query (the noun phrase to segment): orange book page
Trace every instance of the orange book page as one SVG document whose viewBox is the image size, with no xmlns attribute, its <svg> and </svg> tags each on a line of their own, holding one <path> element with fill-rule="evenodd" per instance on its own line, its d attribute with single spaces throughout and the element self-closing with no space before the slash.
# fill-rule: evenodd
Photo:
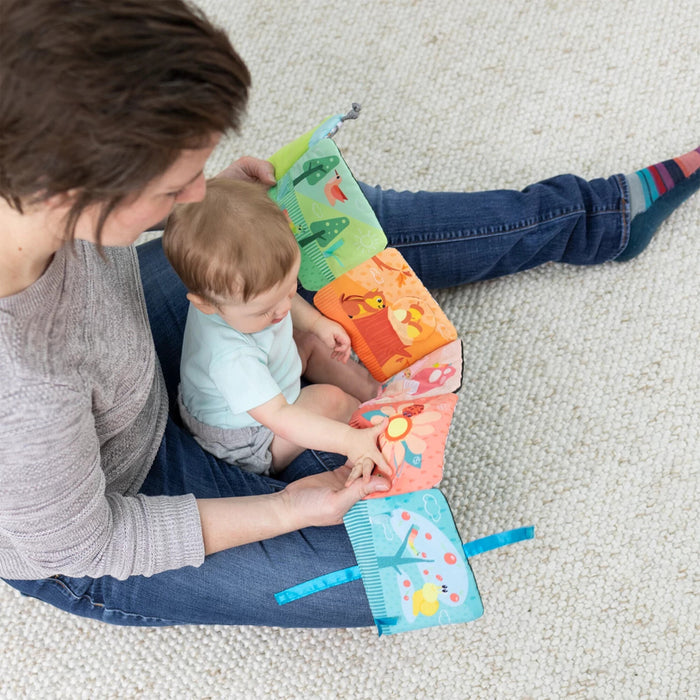
<svg viewBox="0 0 700 700">
<path fill-rule="evenodd" d="M 323 314 L 341 324 L 350 335 L 353 347 L 359 358 L 378 381 L 383 382 L 432 351 L 456 339 L 457 335 L 454 327 L 397 249 L 387 248 L 322 288 L 314 297 L 314 303 Z"/>
<path fill-rule="evenodd" d="M 449 393 L 425 398 L 399 400 L 395 402 L 369 402 L 362 404 L 352 416 L 350 423 L 353 427 L 364 428 L 388 419 L 387 427 L 379 437 L 380 449 L 394 471 L 391 490 L 372 494 L 366 498 L 385 497 L 434 487 L 442 480 L 445 446 L 458 395 Z"/>
</svg>

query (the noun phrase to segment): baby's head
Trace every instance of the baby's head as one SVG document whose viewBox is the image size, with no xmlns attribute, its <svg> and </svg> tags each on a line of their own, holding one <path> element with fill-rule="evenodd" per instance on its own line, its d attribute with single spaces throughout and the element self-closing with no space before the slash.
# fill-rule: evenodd
<svg viewBox="0 0 700 700">
<path fill-rule="evenodd" d="M 200 202 L 177 205 L 169 218 L 163 237 L 163 247 L 166 255 L 188 290 L 188 299 L 201 311 L 208 314 L 216 313 L 235 329 L 245 333 L 253 333 L 282 320 L 287 313 L 296 290 L 296 280 L 299 268 L 300 253 L 286 217 L 268 195 L 266 186 L 223 178 L 208 180 L 205 198 Z"/>
</svg>

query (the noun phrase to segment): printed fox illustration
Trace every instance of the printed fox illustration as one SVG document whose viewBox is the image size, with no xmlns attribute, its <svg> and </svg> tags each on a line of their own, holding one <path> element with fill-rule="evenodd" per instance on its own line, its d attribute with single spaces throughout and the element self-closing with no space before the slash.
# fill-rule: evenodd
<svg viewBox="0 0 700 700">
<path fill-rule="evenodd" d="M 340 303 L 343 310 L 347 315 L 351 319 L 369 315 L 386 308 L 387 305 L 384 293 L 377 288 L 364 294 L 355 294 L 347 295 L 343 292 L 340 297 Z"/>
</svg>

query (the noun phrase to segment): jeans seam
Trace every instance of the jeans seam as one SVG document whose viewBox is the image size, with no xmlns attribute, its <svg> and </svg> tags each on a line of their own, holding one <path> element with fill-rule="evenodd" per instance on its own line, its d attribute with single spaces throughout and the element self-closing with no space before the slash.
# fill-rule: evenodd
<svg viewBox="0 0 700 700">
<path fill-rule="evenodd" d="M 308 450 L 313 456 L 323 467 L 327 471 L 332 471 L 339 467 L 337 464 L 332 464 L 330 458 L 327 463 L 324 458 L 325 453 L 320 451 L 312 450 Z"/>
<path fill-rule="evenodd" d="M 613 259 L 622 253 L 629 243 L 630 229 L 631 222 L 630 217 L 629 190 L 629 186 L 626 177 L 620 174 L 615 176 L 615 178 L 621 193 L 621 200 L 622 208 L 620 212 L 622 218 L 623 232 L 621 246 L 612 259 Z"/>
<path fill-rule="evenodd" d="M 430 242 L 434 244 L 445 243 L 453 243 L 461 240 L 487 238 L 497 234 L 517 234 L 539 226 L 586 213 L 586 209 L 582 208 L 564 212 L 548 218 L 543 218 L 533 222 L 521 223 L 511 228 L 501 227 L 486 231 L 477 230 L 465 233 L 461 231 L 445 235 L 444 233 L 431 233 Z M 590 216 L 597 216 L 613 214 L 622 215 L 624 223 L 626 219 L 627 202 L 622 191 L 622 198 L 623 208 L 594 210 Z M 421 246 L 425 244 L 424 240 L 396 241 L 402 247 Z M 625 232 L 627 233 L 627 226 Z"/>
<path fill-rule="evenodd" d="M 142 615 L 137 613 L 133 613 L 115 608 L 108 608 L 105 604 L 94 601 L 91 596 L 85 593 L 79 595 L 73 591 L 66 581 L 61 576 L 55 575 L 48 580 L 54 581 L 62 587 L 63 592 L 76 601 L 85 601 L 94 608 L 98 608 L 105 613 L 109 613 L 121 615 L 126 618 L 132 618 L 148 622 L 149 621 L 167 624 L 185 624 L 185 623 L 165 618 Z"/>
</svg>

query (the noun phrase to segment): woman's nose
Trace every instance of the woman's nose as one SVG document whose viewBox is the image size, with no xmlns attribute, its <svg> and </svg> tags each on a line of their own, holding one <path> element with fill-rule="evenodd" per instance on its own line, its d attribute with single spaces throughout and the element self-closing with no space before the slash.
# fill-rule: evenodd
<svg viewBox="0 0 700 700">
<path fill-rule="evenodd" d="M 198 178 L 186 186 L 176 199 L 178 203 L 198 202 L 203 200 L 206 190 L 206 181 L 203 172 Z"/>
</svg>

